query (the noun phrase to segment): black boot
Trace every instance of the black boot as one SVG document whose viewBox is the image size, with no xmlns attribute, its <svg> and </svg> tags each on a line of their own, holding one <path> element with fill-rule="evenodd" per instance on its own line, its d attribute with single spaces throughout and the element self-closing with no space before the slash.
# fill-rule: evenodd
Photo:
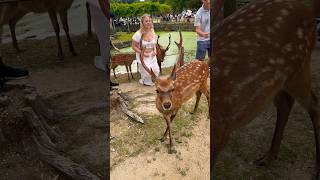
<svg viewBox="0 0 320 180">
<path fill-rule="evenodd" d="M 110 90 L 118 89 L 119 88 L 119 84 L 117 83 L 115 83 L 110 80 Z"/>
<path fill-rule="evenodd" d="M 2 59 L 0 56 L 0 79 L 8 79 L 6 80 L 14 79 L 21 79 L 26 77 L 30 74 L 29 73 L 27 70 L 18 68 L 14 68 L 4 65 L 2 61 Z"/>
</svg>

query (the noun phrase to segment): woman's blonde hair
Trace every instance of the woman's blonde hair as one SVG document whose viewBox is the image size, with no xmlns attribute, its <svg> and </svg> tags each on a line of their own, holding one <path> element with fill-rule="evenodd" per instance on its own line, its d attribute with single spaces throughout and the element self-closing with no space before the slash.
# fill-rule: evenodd
<svg viewBox="0 0 320 180">
<path fill-rule="evenodd" d="M 150 15 L 148 14 L 144 14 L 141 16 L 140 23 L 140 27 L 139 31 L 142 33 L 145 33 L 146 32 L 145 28 L 143 24 L 143 20 L 146 18 L 150 18 L 152 22 L 152 19 Z M 153 26 L 153 21 L 152 23 L 151 32 L 155 35 L 154 29 Z"/>
</svg>

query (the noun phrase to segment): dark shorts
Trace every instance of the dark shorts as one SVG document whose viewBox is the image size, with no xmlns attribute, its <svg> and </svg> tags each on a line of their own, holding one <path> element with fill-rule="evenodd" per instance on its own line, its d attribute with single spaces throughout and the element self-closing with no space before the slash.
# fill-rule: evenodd
<svg viewBox="0 0 320 180">
<path fill-rule="evenodd" d="M 210 40 L 207 41 L 197 41 L 197 48 L 196 55 L 196 59 L 200 60 L 204 60 L 206 53 L 207 50 L 208 52 L 209 59 L 211 56 L 211 45 Z"/>
</svg>

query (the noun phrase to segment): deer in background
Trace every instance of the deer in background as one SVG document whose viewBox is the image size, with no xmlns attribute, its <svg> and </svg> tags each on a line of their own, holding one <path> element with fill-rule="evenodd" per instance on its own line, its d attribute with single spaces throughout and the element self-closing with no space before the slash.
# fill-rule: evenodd
<svg viewBox="0 0 320 180">
<path fill-rule="evenodd" d="M 2 29 L 2 26 L 8 24 L 10 29 L 13 47 L 18 51 L 16 52 L 21 52 L 20 48 L 18 46 L 15 30 L 16 23 L 25 16 L 28 12 L 20 9 L 16 8 L 16 4 L 12 3 L 11 4 L 7 3 L 5 4 L 0 5 L 0 14 L 1 18 L 0 22 L 0 26 Z M 1 39 L 2 34 L 1 32 L 0 37 Z"/>
<path fill-rule="evenodd" d="M 156 50 L 157 56 L 156 54 L 158 64 L 160 69 L 160 74 L 162 71 L 161 64 L 164 60 L 165 55 L 169 48 L 171 43 L 171 34 L 169 34 L 169 43 L 166 48 L 165 48 L 158 43 L 158 41 L 160 37 L 158 34 L 156 46 Z"/>
<path fill-rule="evenodd" d="M 253 2 L 239 9 L 214 28 L 212 32 L 213 56 L 211 67 L 211 95 L 210 107 L 211 127 L 211 162 L 215 162 L 219 154 L 227 142 L 232 132 L 247 124 L 255 118 L 272 100 L 277 108 L 277 122 L 270 149 L 262 158 L 255 162 L 259 165 L 264 165 L 277 157 L 285 126 L 291 109 L 295 101 L 301 104 L 308 112 L 313 124 L 316 149 L 316 164 L 314 178 L 320 180 L 320 139 L 319 104 L 317 98 L 311 89 L 311 71 L 310 67 L 311 55 L 316 39 L 316 31 L 315 14 L 299 0 L 263 0 Z M 314 7 L 319 13 L 319 0 L 314 0 Z M 211 173 L 214 173 L 214 167 L 211 165 Z M 213 14 L 211 18 L 217 17 Z"/>
<path fill-rule="evenodd" d="M 134 79 L 131 68 L 131 66 L 133 62 L 136 58 L 136 53 L 123 53 L 119 54 L 116 54 L 111 57 L 111 69 L 113 69 L 114 75 L 115 79 L 116 78 L 115 69 L 117 66 L 125 66 L 127 71 L 128 79 L 130 81 L 129 71 L 130 69 L 130 73 L 133 80 Z"/>
<path fill-rule="evenodd" d="M 163 116 L 166 122 L 167 127 L 161 139 L 162 142 L 167 138 L 167 134 L 169 134 L 169 153 L 172 153 L 173 149 L 171 148 L 173 147 L 171 131 L 171 124 L 174 118 L 183 104 L 191 98 L 196 94 L 197 97 L 196 102 L 193 112 L 194 114 L 197 110 L 200 98 L 202 93 L 206 96 L 209 104 L 209 92 L 207 84 L 207 80 L 209 72 L 207 62 L 199 61 L 195 60 L 177 69 L 175 65 L 169 77 L 163 76 L 157 77 L 153 71 L 146 66 L 143 59 L 144 57 L 144 49 L 142 46 L 142 41 L 143 37 L 141 37 L 140 48 L 141 48 L 140 59 L 143 66 L 150 75 L 155 83 L 156 91 L 156 106 L 159 111 Z M 179 56 L 178 62 L 180 62 L 181 56 Z M 179 49 L 183 46 L 178 46 Z"/>
<path fill-rule="evenodd" d="M 57 13 L 59 13 L 60 19 L 68 41 L 70 51 L 74 56 L 78 54 L 75 51 L 69 34 L 69 30 L 67 13 L 73 2 L 73 0 L 27 0 L 23 1 L 21 0 L 17 0 L 17 7 L 19 11 L 28 12 L 41 13 L 48 12 L 52 25 L 53 25 L 57 40 L 58 48 L 58 57 L 63 60 L 63 53 L 60 38 L 60 30 L 58 21 L 57 17 Z"/>
</svg>

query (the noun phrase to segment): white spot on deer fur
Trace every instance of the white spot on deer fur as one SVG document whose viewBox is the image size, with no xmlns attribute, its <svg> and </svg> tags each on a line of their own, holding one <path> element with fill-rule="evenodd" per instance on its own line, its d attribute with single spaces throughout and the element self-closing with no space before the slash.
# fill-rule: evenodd
<svg viewBox="0 0 320 180">
<path fill-rule="evenodd" d="M 291 44 L 287 44 L 284 46 L 284 50 L 289 52 L 292 51 L 292 45 Z"/>
<path fill-rule="evenodd" d="M 283 20 L 283 17 L 279 16 L 275 18 L 277 19 L 276 20 L 280 22 L 284 21 Z"/>
<path fill-rule="evenodd" d="M 268 26 L 267 29 L 268 32 L 271 33 L 275 33 L 274 29 L 272 27 Z"/>
<path fill-rule="evenodd" d="M 244 39 L 242 43 L 246 46 L 250 46 L 251 44 L 249 40 L 247 38 L 245 41 Z"/>
<path fill-rule="evenodd" d="M 277 61 L 278 64 L 284 64 L 284 59 L 282 58 L 278 58 Z"/>
<path fill-rule="evenodd" d="M 263 36 L 259 33 L 257 32 L 254 33 L 255 37 L 260 38 Z"/>
<path fill-rule="evenodd" d="M 256 15 L 252 13 L 250 13 L 246 16 L 250 18 L 254 16 Z"/>
<path fill-rule="evenodd" d="M 226 69 L 225 71 L 224 69 L 224 76 L 228 76 L 230 71 L 230 69 Z"/>
<path fill-rule="evenodd" d="M 303 29 L 302 28 L 298 28 L 296 33 L 298 37 L 298 38 L 302 39 L 303 37 Z"/>
<path fill-rule="evenodd" d="M 269 63 L 273 65 L 274 63 L 275 65 L 275 59 L 271 58 L 269 59 Z"/>
<path fill-rule="evenodd" d="M 249 67 L 253 68 L 258 66 L 256 65 L 258 64 L 250 62 L 249 65 Z"/>
<path fill-rule="evenodd" d="M 228 34 L 228 36 L 231 36 L 236 33 L 234 31 L 230 31 Z"/>
<path fill-rule="evenodd" d="M 256 11 L 257 13 L 262 11 L 262 8 L 258 8 Z"/>
<path fill-rule="evenodd" d="M 259 13 L 256 15 L 260 17 L 264 15 L 263 13 Z"/>
<path fill-rule="evenodd" d="M 280 28 L 280 24 L 279 23 L 275 23 L 274 26 L 274 27 L 279 28 Z"/>
<path fill-rule="evenodd" d="M 257 17 L 252 19 L 251 18 L 250 22 L 254 22 L 261 21 L 263 19 L 261 17 Z"/>
<path fill-rule="evenodd" d="M 235 55 L 237 55 L 238 54 L 236 50 L 233 49 L 229 52 Z"/>
<path fill-rule="evenodd" d="M 243 31 L 242 33 L 241 31 L 236 34 L 239 36 L 243 35 Z"/>
<path fill-rule="evenodd" d="M 279 12 L 283 13 L 281 14 L 286 16 L 289 15 L 289 11 L 285 9 L 283 9 Z"/>
<path fill-rule="evenodd" d="M 233 42 L 229 45 L 234 48 L 235 48 L 239 46 L 237 43 Z"/>
<path fill-rule="evenodd" d="M 249 7 L 252 9 L 256 7 L 256 4 L 254 4 Z"/>
<path fill-rule="evenodd" d="M 245 20 L 241 18 L 239 19 L 235 22 L 240 23 L 244 21 Z"/>
</svg>

